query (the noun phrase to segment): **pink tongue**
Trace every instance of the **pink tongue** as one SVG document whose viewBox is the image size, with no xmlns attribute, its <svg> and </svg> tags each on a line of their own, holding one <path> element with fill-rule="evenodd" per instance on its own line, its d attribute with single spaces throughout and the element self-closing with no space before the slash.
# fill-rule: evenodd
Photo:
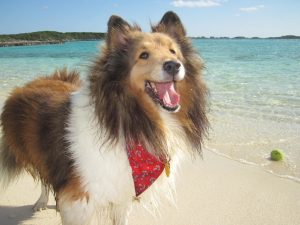
<svg viewBox="0 0 300 225">
<path fill-rule="evenodd" d="M 163 100 L 164 104 L 171 107 L 174 107 L 178 105 L 180 101 L 180 95 L 175 91 L 174 84 L 173 82 L 170 82 L 166 83 L 154 83 L 156 87 L 156 90 L 158 94 L 160 99 Z"/>
</svg>

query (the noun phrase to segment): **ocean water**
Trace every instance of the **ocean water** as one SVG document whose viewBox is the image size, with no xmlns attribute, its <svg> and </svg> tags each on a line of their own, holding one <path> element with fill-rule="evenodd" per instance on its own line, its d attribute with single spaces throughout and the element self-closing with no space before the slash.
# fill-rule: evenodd
<svg viewBox="0 0 300 225">
<path fill-rule="evenodd" d="M 209 118 L 211 123 L 209 138 L 205 144 L 206 148 L 230 158 L 245 163 L 256 165 L 262 169 L 277 175 L 300 182 L 300 40 L 263 40 L 259 39 L 247 40 L 208 39 L 204 40 L 200 39 L 192 41 L 202 57 L 206 67 L 204 77 L 210 90 L 209 100 L 210 104 Z M 0 48 L 0 105 L 15 86 L 21 85 L 39 75 L 48 74 L 63 66 L 79 70 L 85 76 L 88 66 L 93 58 L 99 51 L 101 42 L 93 41 L 86 42 L 69 42 L 59 45 L 24 46 Z M 269 160 L 270 151 L 277 148 L 281 149 L 285 154 L 285 160 L 281 162 L 273 162 Z"/>
</svg>

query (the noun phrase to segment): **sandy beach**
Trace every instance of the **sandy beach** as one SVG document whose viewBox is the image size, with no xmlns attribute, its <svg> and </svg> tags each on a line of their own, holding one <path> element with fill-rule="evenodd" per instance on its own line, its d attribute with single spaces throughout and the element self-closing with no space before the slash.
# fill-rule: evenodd
<svg viewBox="0 0 300 225">
<path fill-rule="evenodd" d="M 177 182 L 178 201 L 177 208 L 171 205 L 163 208 L 161 211 L 162 216 L 156 218 L 148 213 L 144 208 L 134 208 L 130 216 L 129 225 L 164 225 L 168 224 L 173 225 L 296 225 L 300 224 L 300 184 L 296 182 L 278 177 L 263 171 L 257 167 L 243 164 L 223 157 L 209 151 L 204 151 L 204 159 L 198 159 L 192 162 L 188 162 L 183 165 L 178 177 Z M 40 212 L 33 213 L 31 207 L 38 197 L 40 193 L 40 188 L 39 184 L 33 182 L 32 178 L 25 174 L 16 183 L 11 185 L 6 191 L 2 191 L 0 197 L 0 225 L 15 225 L 19 224 L 34 225 L 45 225 L 60 224 L 60 218 L 55 209 L 55 203 L 52 196 L 47 210 Z"/>
</svg>

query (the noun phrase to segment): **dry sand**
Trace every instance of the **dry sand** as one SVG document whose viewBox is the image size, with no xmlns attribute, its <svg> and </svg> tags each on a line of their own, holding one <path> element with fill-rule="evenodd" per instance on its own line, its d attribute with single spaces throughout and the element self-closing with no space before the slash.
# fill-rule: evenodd
<svg viewBox="0 0 300 225">
<path fill-rule="evenodd" d="M 140 208 L 133 210 L 130 216 L 129 225 L 232 225 L 300 225 L 300 184 L 293 181 L 277 177 L 262 170 L 256 167 L 243 164 L 217 155 L 208 151 L 204 151 L 204 160 L 199 159 L 191 163 L 187 163 L 183 166 L 177 181 L 178 201 L 177 208 L 170 206 L 166 207 L 161 211 L 162 217 L 156 218 Z M 40 189 L 39 185 L 33 182 L 29 176 L 25 175 L 20 178 L 18 182 L 10 186 L 5 192 L 1 192 L 0 197 L 0 225 L 14 225 L 18 224 L 35 225 L 45 225 L 60 224 L 60 219 L 59 214 L 55 210 L 55 205 L 53 197 L 48 206 L 50 208 L 41 212 L 33 213 L 31 209 L 32 205 L 38 197 Z"/>
</svg>

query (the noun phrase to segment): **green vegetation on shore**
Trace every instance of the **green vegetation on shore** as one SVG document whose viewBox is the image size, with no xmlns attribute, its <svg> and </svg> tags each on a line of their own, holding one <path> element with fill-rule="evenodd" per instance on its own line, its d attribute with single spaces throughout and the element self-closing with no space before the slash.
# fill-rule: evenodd
<svg viewBox="0 0 300 225">
<path fill-rule="evenodd" d="M 83 40 L 97 40 L 102 39 L 105 37 L 105 33 L 87 32 L 67 32 L 65 33 L 53 31 L 38 31 L 40 32 L 24 33 L 18 34 L 14 34 L 0 35 L 0 42 L 6 42 L 27 41 L 59 41 L 64 42 L 62 41 Z"/>
<path fill-rule="evenodd" d="M 95 32 L 67 32 L 45 31 L 39 31 L 37 32 L 26 33 L 14 34 L 0 34 L 0 42 L 6 42 L 29 41 L 61 41 L 59 42 L 78 40 L 97 40 L 104 39 L 106 34 L 107 33 Z M 207 37 L 193 37 L 191 38 L 200 39 L 300 39 L 300 36 L 290 35 L 284 35 L 286 36 L 274 37 L 263 38 L 255 37 L 247 37 L 239 36 L 231 38 L 227 37 L 213 37 L 215 36 Z"/>
<path fill-rule="evenodd" d="M 13 34 L 6 34 L 0 35 L 0 47 L 13 46 L 31 45 L 52 44 L 59 44 L 63 43 L 67 41 L 92 40 L 100 40 L 105 38 L 106 33 L 88 32 L 67 32 L 45 31 L 40 31 L 38 32 L 27 33 Z M 284 35 L 286 36 L 274 37 L 262 38 L 256 37 L 252 37 L 248 38 L 248 37 L 239 36 L 231 38 L 227 37 L 203 37 L 205 36 L 199 37 L 191 37 L 194 39 L 300 39 L 300 36 L 290 35 Z"/>
<path fill-rule="evenodd" d="M 24 33 L 16 34 L 0 35 L 0 47 L 15 46 L 35 45 L 48 44 L 60 44 L 65 42 L 66 41 L 92 40 L 99 40 L 104 38 L 105 37 L 105 33 L 88 32 L 67 32 L 65 33 L 53 31 L 38 31 L 40 32 Z"/>
</svg>

